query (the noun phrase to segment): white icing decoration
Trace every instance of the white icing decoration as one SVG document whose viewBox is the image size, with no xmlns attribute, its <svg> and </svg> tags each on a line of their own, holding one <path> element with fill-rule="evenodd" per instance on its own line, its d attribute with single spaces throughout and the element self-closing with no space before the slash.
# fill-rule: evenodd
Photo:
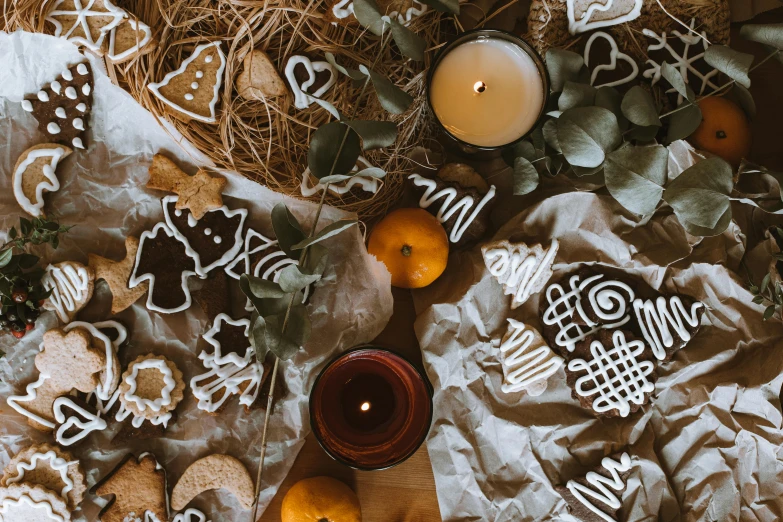
<svg viewBox="0 0 783 522">
<path fill-rule="evenodd" d="M 66 118 L 66 112 L 64 108 L 63 107 L 59 107 L 55 109 L 55 115 L 59 118 Z"/>
<path fill-rule="evenodd" d="M 178 69 L 167 74 L 161 83 L 150 83 L 148 87 L 159 99 L 171 107 L 182 113 L 187 115 L 194 119 L 208 123 L 216 123 L 215 108 L 218 101 L 218 96 L 222 81 L 223 72 L 225 68 L 226 59 L 220 46 L 220 42 L 213 42 L 198 46 L 190 57 L 183 61 Z M 202 52 L 210 47 L 214 47 L 220 60 L 220 65 L 216 72 L 216 77 L 213 89 L 213 95 L 209 103 L 209 116 L 201 115 L 185 109 L 175 102 L 166 98 L 161 94 L 160 89 L 165 86 L 175 77 L 185 72 L 190 63 L 197 59 Z M 205 58 L 205 62 L 208 63 L 213 60 L 206 61 L 213 56 L 210 55 Z"/>
<path fill-rule="evenodd" d="M 508 320 L 509 326 L 506 340 L 501 343 L 499 348 L 504 371 L 504 383 L 501 388 L 503 392 L 510 393 L 518 391 L 528 387 L 535 383 L 544 381 L 561 367 L 563 363 L 563 359 L 553 353 L 551 349 L 543 343 L 533 347 L 533 341 L 537 338 L 536 334 L 523 323 L 510 318 Z M 544 391 L 545 387 L 536 389 L 537 393 L 529 390 L 530 395 L 537 395 Z"/>
<path fill-rule="evenodd" d="M 4 498 L 0 507 L 0 522 L 6 521 L 2 515 L 7 514 L 11 508 L 21 506 L 25 503 L 30 509 L 39 510 L 44 510 L 44 513 L 51 522 L 65 522 L 64 518 L 58 514 L 54 513 L 53 509 L 50 503 L 46 501 L 36 502 L 26 493 L 24 493 L 17 499 Z M 37 517 L 39 515 L 35 514 L 31 516 Z M 8 520 L 7 522 L 16 522 L 14 521 Z"/>
<path fill-rule="evenodd" d="M 78 95 L 74 87 L 70 86 L 65 89 L 65 96 L 69 98 L 70 99 L 76 99 Z"/>
<path fill-rule="evenodd" d="M 80 137 L 74 137 L 72 141 L 73 146 L 77 148 L 84 149 L 84 146 L 82 141 Z"/>
<path fill-rule="evenodd" d="M 55 94 L 60 94 L 61 89 L 61 85 L 58 81 L 54 80 L 56 81 L 51 82 L 50 87 Z"/>
<path fill-rule="evenodd" d="M 175 212 L 175 216 L 180 217 L 181 217 L 182 213 L 182 210 L 178 209 L 176 209 Z"/>
<path fill-rule="evenodd" d="M 81 86 L 83 87 L 81 88 L 82 92 L 85 96 L 90 94 L 91 90 L 91 86 L 87 83 Z"/>
<path fill-rule="evenodd" d="M 47 102 L 49 101 L 49 97 L 47 93 L 44 91 L 42 90 L 37 93 L 37 95 L 38 99 L 42 102 Z"/>
<path fill-rule="evenodd" d="M 613 347 L 607 350 L 599 340 L 592 341 L 590 346 L 591 360 L 573 359 L 568 363 L 568 369 L 573 372 L 586 372 L 586 375 L 579 377 L 576 382 L 574 388 L 577 394 L 582 397 L 597 395 L 592 404 L 593 409 L 600 414 L 615 409 L 622 418 L 630 414 L 630 403 L 640 405 L 644 402 L 645 394 L 653 392 L 655 386 L 646 379 L 654 371 L 654 363 L 650 361 L 638 361 L 637 357 L 646 349 L 644 343 L 638 340 L 627 342 L 623 331 L 615 330 L 612 335 Z"/>
<path fill-rule="evenodd" d="M 49 467 L 60 475 L 60 480 L 65 484 L 60 492 L 60 496 L 64 498 L 72 490 L 74 485 L 73 481 L 68 475 L 68 467 L 74 462 L 69 462 L 62 458 L 58 457 L 55 451 L 51 450 L 44 453 L 35 453 L 30 457 L 29 462 L 22 461 L 16 464 L 16 474 L 5 481 L 9 484 L 23 482 L 26 472 L 36 469 L 39 461 L 47 461 Z"/>
<path fill-rule="evenodd" d="M 524 244 L 488 249 L 484 253 L 485 263 L 490 272 L 504 287 L 504 293 L 512 295 L 512 308 L 516 308 L 527 300 L 536 286 L 544 282 L 543 275 L 547 272 L 547 280 L 551 273 L 551 267 L 559 247 L 558 239 L 553 239 L 550 246 L 547 250 L 542 250 L 539 244 L 535 251 Z M 523 252 L 526 256 L 522 257 Z"/>
<path fill-rule="evenodd" d="M 75 328 L 80 328 L 88 331 L 95 341 L 99 341 L 103 344 L 106 360 L 103 378 L 103 382 L 96 387 L 95 394 L 102 400 L 109 400 L 115 389 L 111 386 L 115 380 L 115 376 L 119 369 L 113 368 L 113 363 L 114 355 L 121 345 L 127 338 L 127 330 L 121 323 L 111 320 L 92 324 L 86 322 L 76 321 L 72 322 L 64 327 L 65 332 L 68 332 Z M 117 339 L 113 342 L 100 329 L 113 328 L 117 333 Z"/>
<path fill-rule="evenodd" d="M 465 195 L 455 203 L 457 195 L 457 189 L 453 187 L 446 187 L 437 192 L 437 181 L 426 178 L 416 174 L 408 176 L 416 186 L 423 186 L 427 188 L 419 200 L 419 207 L 426 209 L 440 198 L 444 199 L 435 217 L 442 223 L 448 221 L 454 214 L 459 213 L 449 236 L 450 241 L 454 243 L 459 242 L 464 233 L 485 205 L 495 196 L 496 189 L 493 184 L 477 205 L 471 195 Z"/>
<path fill-rule="evenodd" d="M 332 11 L 334 15 L 337 19 L 344 19 L 350 16 L 354 15 L 355 8 L 354 5 L 353 0 L 341 0 L 333 6 Z"/>
<path fill-rule="evenodd" d="M 63 71 L 61 75 L 63 79 L 67 81 L 71 81 L 73 80 L 73 76 L 70 70 L 71 69 L 67 69 Z"/>
<path fill-rule="evenodd" d="M 601 64 L 594 68 L 591 74 L 591 85 L 597 88 L 604 87 L 616 87 L 633 81 L 639 75 L 639 68 L 635 61 L 628 55 L 620 51 L 614 38 L 610 35 L 602 31 L 597 31 L 590 36 L 586 45 L 584 52 L 584 59 L 585 65 L 589 68 L 589 58 L 591 49 L 593 44 L 597 38 L 603 38 L 609 43 L 610 47 L 609 64 Z M 595 84 L 598 74 L 602 71 L 615 71 L 617 68 L 618 59 L 624 61 L 630 65 L 632 70 L 631 73 L 624 78 L 598 85 Z"/>
<path fill-rule="evenodd" d="M 192 82 L 191 84 L 191 88 L 194 90 L 198 89 L 199 84 L 196 82 Z"/>
<path fill-rule="evenodd" d="M 185 296 L 185 302 L 181 305 L 173 309 L 164 309 L 154 304 L 154 291 L 156 280 L 155 276 L 151 273 L 143 274 L 137 274 L 137 270 L 143 253 L 143 248 L 145 241 L 149 238 L 155 238 L 160 231 L 170 237 L 176 237 L 174 233 L 169 229 L 166 223 L 159 223 L 150 231 L 146 231 L 142 233 L 133 271 L 129 280 L 129 288 L 134 288 L 145 281 L 149 281 L 149 286 L 147 304 L 147 309 L 163 313 L 176 313 L 188 309 L 192 303 L 192 299 L 188 285 L 188 280 L 191 276 L 198 275 L 193 271 L 183 271 L 181 275 L 181 287 Z"/>
<path fill-rule="evenodd" d="M 93 414 L 74 402 L 70 397 L 58 397 L 54 402 L 53 406 L 53 410 L 56 421 L 61 425 L 57 430 L 55 434 L 55 439 L 57 443 L 63 446 L 69 446 L 82 440 L 93 431 L 101 431 L 107 428 L 106 422 L 97 415 Z M 67 407 L 88 420 L 83 420 L 76 415 L 67 417 L 63 411 L 63 407 Z M 74 427 L 79 430 L 76 434 L 70 437 L 66 437 L 66 432 Z"/>
<path fill-rule="evenodd" d="M 209 56 L 205 57 L 205 63 L 211 63 L 213 60 L 213 56 L 211 55 L 207 55 Z"/>
<path fill-rule="evenodd" d="M 76 107 L 77 110 L 83 113 L 86 111 L 86 104 L 84 103 L 79 103 Z"/>
<path fill-rule="evenodd" d="M 589 3 L 582 16 L 576 20 L 576 2 L 579 0 L 566 0 L 567 6 L 567 15 L 569 23 L 569 32 L 573 35 L 593 30 L 598 28 L 611 26 L 629 22 L 639 17 L 645 0 L 632 0 L 634 4 L 633 8 L 629 12 L 617 16 L 611 19 L 590 21 L 595 14 L 609 11 L 613 6 L 615 0 L 593 0 Z"/>
<path fill-rule="evenodd" d="M 48 133 L 52 134 L 56 134 L 60 133 L 61 129 L 57 123 L 52 122 L 48 123 L 47 128 Z"/>
<path fill-rule="evenodd" d="M 47 290 L 53 290 L 47 301 L 54 310 L 62 323 L 69 323 L 72 315 L 84 305 L 89 293 L 90 277 L 89 271 L 85 266 L 74 263 L 63 263 L 59 266 L 49 265 L 41 281 L 43 287 Z"/>
<path fill-rule="evenodd" d="M 566 486 L 571 493 L 575 497 L 588 509 L 607 522 L 615 522 L 615 519 L 596 507 L 585 495 L 603 503 L 613 510 L 619 509 L 622 504 L 620 499 L 608 489 L 610 487 L 616 491 L 620 492 L 626 487 L 618 473 L 622 473 L 631 469 L 631 457 L 626 453 L 622 453 L 619 462 L 607 457 L 602 460 L 602 467 L 611 474 L 610 478 L 595 472 L 588 472 L 584 478 L 593 489 L 574 480 L 570 480 Z"/>
<path fill-rule="evenodd" d="M 200 70 L 195 73 L 195 77 L 199 79 L 203 77 L 204 75 L 204 73 Z"/>
<path fill-rule="evenodd" d="M 77 65 L 76 69 L 78 74 L 82 75 L 86 75 L 88 74 L 88 70 L 85 64 L 81 63 Z"/>
<path fill-rule="evenodd" d="M 170 368 L 165 360 L 160 359 L 150 358 L 133 364 L 133 369 L 131 374 L 125 378 L 124 383 L 129 387 L 128 391 L 124 393 L 124 399 L 135 404 L 138 409 L 142 411 L 149 409 L 155 412 L 159 412 L 163 406 L 167 406 L 171 404 L 171 393 L 177 385 Z M 136 395 L 138 371 L 142 369 L 157 369 L 162 375 L 164 382 L 164 386 L 160 391 L 160 397 L 156 399 L 152 400 L 140 397 Z"/>
<path fill-rule="evenodd" d="M 213 240 L 215 244 L 221 244 L 222 242 L 222 238 L 218 236 L 215 236 Z"/>
<path fill-rule="evenodd" d="M 694 76 L 700 80 L 701 84 L 696 94 L 700 96 L 719 89 L 719 86 L 712 82 L 713 78 L 720 73 L 715 68 L 705 75 L 692 64 L 703 59 L 708 46 L 705 31 L 694 35 L 695 19 L 692 18 L 690 24 L 691 32 L 683 34 L 676 30 L 672 32 L 684 45 L 681 55 L 669 45 L 666 32 L 662 32 L 660 35 L 648 29 L 642 29 L 644 35 L 657 41 L 648 46 L 648 53 L 651 51 L 665 49 L 673 60 L 665 60 L 670 63 L 679 71 L 685 82 L 689 84 L 689 76 Z M 649 58 L 646 63 L 651 67 L 643 72 L 644 77 L 651 80 L 651 84 L 655 85 L 661 78 L 661 65 Z M 703 45 L 700 53 L 690 56 L 691 46 Z M 683 95 L 678 95 L 678 104 L 683 102 Z M 677 92 L 674 88 L 670 88 L 667 93 Z"/>
<path fill-rule="evenodd" d="M 186 100 L 191 101 L 195 98 L 194 97 L 192 94 L 188 93 L 187 92 L 184 96 L 184 97 Z"/>
<path fill-rule="evenodd" d="M 47 14 L 46 20 L 52 23 L 55 27 L 54 35 L 86 47 L 94 52 L 100 52 L 107 33 L 120 24 L 126 15 L 125 11 L 113 5 L 110 0 L 102 0 L 106 10 L 93 10 L 96 0 L 73 0 L 73 9 L 57 9 L 68 0 L 56 0 Z M 89 17 L 96 17 L 100 19 L 110 18 L 109 22 L 99 28 L 100 34 L 97 39 L 93 37 L 93 30 L 89 25 Z M 70 19 L 76 16 L 76 20 L 68 31 L 64 33 L 62 24 L 54 16 L 61 16 Z M 78 64 L 83 67 L 77 67 L 77 72 L 83 75 L 87 73 L 84 64 Z M 82 33 L 78 36 L 72 36 L 75 32 Z"/>
<path fill-rule="evenodd" d="M 205 228 L 204 230 L 204 234 L 208 236 L 212 234 L 212 230 L 209 228 Z"/>
<path fill-rule="evenodd" d="M 49 429 L 54 429 L 55 425 L 53 422 L 25 409 L 18 403 L 31 402 L 37 398 L 37 389 L 41 387 L 50 376 L 44 373 L 41 373 L 38 380 L 27 385 L 25 391 L 26 395 L 22 396 L 10 396 L 7 400 L 7 404 L 20 414 Z"/>
<path fill-rule="evenodd" d="M 142 35 L 138 39 L 137 43 L 120 53 L 115 53 L 115 44 L 117 27 L 110 31 L 109 46 L 107 56 L 114 62 L 121 62 L 125 60 L 129 57 L 141 51 L 152 39 L 152 32 L 150 26 L 140 21 L 128 18 L 127 22 L 137 34 L 141 31 Z"/>
<path fill-rule="evenodd" d="M 208 522 L 205 515 L 200 511 L 196 509 L 192 508 L 188 508 L 183 512 L 178 514 L 174 517 L 173 522 Z"/>
<path fill-rule="evenodd" d="M 342 182 L 334 183 L 329 183 L 329 192 L 339 196 L 349 193 L 354 186 L 357 186 L 366 192 L 372 193 L 376 193 L 380 187 L 381 183 L 378 178 L 372 177 L 356 176 Z M 300 187 L 301 193 L 304 197 L 310 197 L 323 191 L 326 186 L 320 183 L 311 186 L 311 174 L 308 166 L 303 173 Z M 350 171 L 353 175 L 361 170 L 373 167 L 364 157 L 360 156 L 357 161 L 357 165 Z"/>
<path fill-rule="evenodd" d="M 249 228 L 245 236 L 244 243 L 244 251 L 225 267 L 225 273 L 235 280 L 240 280 L 242 274 L 250 274 L 252 269 L 251 264 L 251 257 L 257 253 L 274 247 L 278 245 L 278 241 L 270 239 L 250 228 Z M 241 262 L 243 266 L 240 273 L 236 271 Z M 258 246 L 254 246 L 257 242 Z M 263 265 L 263 262 L 258 263 Z"/>
<path fill-rule="evenodd" d="M 78 130 L 85 130 L 84 124 L 82 119 L 80 118 L 75 118 L 73 121 L 73 127 Z"/>
<path fill-rule="evenodd" d="M 168 422 L 172 416 L 171 412 L 148 419 L 134 414 L 124 406 L 123 402 L 119 402 L 119 407 L 115 414 L 115 420 L 119 422 L 125 421 L 129 416 L 133 415 L 131 422 L 132 426 L 139 429 L 145 421 L 149 421 L 153 426 L 162 425 L 166 428 Z M 109 401 L 105 403 L 99 399 L 95 397 L 96 406 L 99 412 L 104 415 L 110 411 L 118 401 L 121 390 L 117 389 Z"/>
<path fill-rule="evenodd" d="M 666 356 L 665 348 L 671 348 L 674 343 L 672 329 L 682 341 L 687 342 L 692 338 L 686 324 L 695 329 L 699 324 L 698 310 L 704 307 L 703 303 L 697 301 L 693 303 L 689 313 L 679 296 L 671 296 L 668 301 L 664 296 L 660 296 L 654 301 L 650 299 L 646 300 L 636 299 L 633 304 L 635 314 L 644 338 L 658 360 L 664 360 Z"/>
<path fill-rule="evenodd" d="M 247 209 L 242 209 L 230 210 L 225 206 L 209 211 L 210 213 L 215 212 L 222 212 L 227 220 L 237 215 L 241 218 L 233 236 L 234 241 L 233 246 L 218 259 L 209 265 L 203 266 L 200 256 L 193 248 L 185 236 L 176 228 L 170 215 L 169 207 L 174 206 L 178 200 L 178 196 L 165 196 L 163 200 L 164 217 L 167 225 L 177 239 L 178 239 L 185 245 L 187 254 L 195 261 L 195 271 L 199 276 L 204 277 L 212 270 L 226 265 L 236 257 L 242 247 L 242 241 L 244 225 L 247 215 Z M 188 226 L 195 227 L 198 222 L 191 214 L 188 214 Z"/>
<path fill-rule="evenodd" d="M 336 82 L 336 72 L 332 65 L 327 62 L 321 61 L 311 62 L 307 57 L 299 55 L 294 55 L 289 58 L 286 64 L 285 71 L 285 75 L 290 85 L 295 97 L 294 105 L 299 109 L 307 109 L 313 102 L 313 98 L 319 98 L 331 88 Z M 329 79 L 318 89 L 312 94 L 308 93 L 308 89 L 313 86 L 316 80 L 316 73 L 325 71 L 329 73 Z M 297 64 L 302 64 L 305 68 L 309 77 L 300 85 L 297 80 L 294 71 Z"/>
<path fill-rule="evenodd" d="M 389 18 L 396 18 L 398 22 L 404 25 L 408 25 L 414 17 L 420 16 L 428 11 L 428 6 L 416 0 L 412 0 L 411 5 L 405 12 L 404 15 L 396 11 L 388 13 Z M 355 14 L 355 9 L 353 0 L 341 0 L 332 7 L 332 11 L 336 19 L 344 19 Z"/>
<path fill-rule="evenodd" d="M 21 102 L 23 110 L 28 111 L 26 112 L 31 112 L 33 111 L 33 107 L 31 102 L 29 102 L 31 101 L 26 99 Z"/>
<path fill-rule="evenodd" d="M 41 216 L 44 205 L 43 192 L 46 191 L 53 192 L 59 190 L 60 184 L 55 172 L 59 161 L 65 154 L 65 149 L 59 147 L 54 149 L 37 149 L 30 151 L 24 161 L 20 163 L 13 176 L 13 188 L 15 197 L 24 211 L 35 217 Z M 36 188 L 35 202 L 29 200 L 25 195 L 23 189 L 23 179 L 25 171 L 37 158 L 50 157 L 49 165 L 44 165 L 42 171 L 46 181 L 41 182 Z"/>
</svg>

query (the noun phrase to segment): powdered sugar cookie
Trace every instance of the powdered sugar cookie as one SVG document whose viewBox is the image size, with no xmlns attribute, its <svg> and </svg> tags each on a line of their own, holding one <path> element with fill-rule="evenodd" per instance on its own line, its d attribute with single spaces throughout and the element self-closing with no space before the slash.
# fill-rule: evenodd
<svg viewBox="0 0 783 522">
<path fill-rule="evenodd" d="M 94 254 L 88 254 L 88 265 L 94 272 L 96 280 L 105 280 L 112 292 L 112 314 L 118 314 L 132 305 L 148 291 L 149 286 L 147 282 L 142 282 L 133 288 L 129 288 L 129 282 L 135 262 L 139 246 L 139 239 L 129 236 L 125 239 L 126 255 L 123 260 L 116 262 Z"/>
<path fill-rule="evenodd" d="M 219 42 L 198 45 L 190 57 L 184 60 L 178 69 L 167 74 L 160 83 L 150 83 L 148 87 L 176 116 L 186 122 L 193 119 L 206 123 L 216 123 L 216 107 L 222 82 L 226 59 Z"/>
<path fill-rule="evenodd" d="M 294 105 L 299 109 L 307 109 L 313 102 L 313 98 L 321 98 L 336 82 L 337 73 L 332 65 L 325 61 L 311 61 L 307 56 L 295 55 L 288 59 L 285 69 L 285 76 L 294 95 Z"/>
<path fill-rule="evenodd" d="M 251 509 L 254 498 L 254 487 L 252 478 L 243 464 L 236 458 L 226 455 L 214 454 L 200 459 L 190 465 L 182 475 L 172 491 L 171 500 L 171 505 L 174 510 L 182 510 L 193 498 L 206 491 L 216 489 L 225 489 L 234 495 L 244 509 Z"/>
<path fill-rule="evenodd" d="M 61 186 L 56 174 L 58 163 L 73 152 L 69 147 L 55 144 L 41 144 L 32 147 L 23 153 L 16 162 L 13 173 L 13 190 L 15 198 L 24 211 L 35 217 L 44 216 L 44 192 L 56 192 Z"/>
<path fill-rule="evenodd" d="M 109 0 L 54 0 L 46 16 L 46 21 L 52 23 L 55 27 L 54 35 L 64 38 L 77 45 L 81 45 L 97 53 L 101 54 L 104 41 L 109 32 L 120 24 L 125 16 L 125 11 L 117 7 Z"/>
<path fill-rule="evenodd" d="M 92 490 L 96 495 L 113 497 L 99 514 L 100 522 L 158 521 L 162 522 L 169 520 L 169 514 L 167 497 L 166 472 L 151 453 L 143 453 L 137 458 L 130 454 L 125 457 L 112 472 L 102 479 Z"/>
<path fill-rule="evenodd" d="M 24 483 L 32 485 L 39 485 L 57 493 L 67 501 L 69 508 L 73 510 L 82 502 L 84 493 L 86 489 L 84 473 L 79 462 L 68 452 L 62 451 L 58 447 L 47 444 L 38 444 L 26 448 L 13 457 L 4 470 L 0 485 L 7 486 L 11 484 Z"/>
<path fill-rule="evenodd" d="M 222 192 L 227 182 L 225 178 L 211 176 L 201 168 L 194 176 L 190 176 L 183 171 L 172 161 L 161 154 L 155 154 L 149 169 L 149 179 L 146 185 L 147 188 L 175 193 L 178 197 L 175 206 L 176 210 L 189 210 L 195 219 L 199 220 L 209 211 L 223 207 Z"/>
<path fill-rule="evenodd" d="M 70 522 L 71 515 L 65 502 L 58 494 L 42 486 L 23 483 L 24 484 L 14 484 L 0 488 L 0 522 Z"/>
<path fill-rule="evenodd" d="M 512 243 L 506 240 L 489 243 L 481 248 L 485 263 L 489 271 L 503 287 L 505 295 L 512 295 L 511 308 L 515 309 L 524 303 L 534 293 L 540 292 L 552 275 L 552 265 L 555 259 L 559 245 L 557 240 L 553 239 L 549 248 L 545 249 L 538 243 L 530 247 L 524 243 Z"/>
<path fill-rule="evenodd" d="M 246 99 L 259 99 L 283 96 L 289 92 L 286 86 L 267 54 L 261 50 L 256 49 L 246 55 L 243 62 L 244 66 L 243 70 L 236 79 L 236 88 L 239 95 Z"/>
<path fill-rule="evenodd" d="M 108 49 L 106 55 L 114 64 L 120 64 L 130 60 L 138 56 L 151 52 L 156 46 L 150 26 L 136 19 L 131 18 L 126 14 L 122 22 L 110 31 Z"/>
<path fill-rule="evenodd" d="M 62 323 L 69 323 L 81 309 L 89 302 L 93 295 L 95 278 L 94 273 L 91 269 L 77 262 L 69 261 L 48 266 L 41 281 L 43 287 L 53 293 L 45 300 L 43 308 L 55 312 Z"/>
<path fill-rule="evenodd" d="M 137 417 L 159 423 L 162 417 L 171 415 L 183 398 L 183 393 L 185 386 L 182 373 L 173 362 L 162 356 L 153 354 L 142 355 L 129 364 L 118 389 L 120 402 L 124 408 Z"/>
</svg>

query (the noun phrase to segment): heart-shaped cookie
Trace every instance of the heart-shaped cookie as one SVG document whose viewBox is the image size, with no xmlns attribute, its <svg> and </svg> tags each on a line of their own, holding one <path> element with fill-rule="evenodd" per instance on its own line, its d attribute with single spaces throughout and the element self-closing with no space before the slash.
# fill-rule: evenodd
<svg viewBox="0 0 783 522">
<path fill-rule="evenodd" d="M 588 40 L 584 50 L 584 61 L 589 70 L 591 66 L 591 54 L 593 50 L 593 46 L 599 38 L 603 40 L 609 45 L 609 63 L 603 63 L 592 69 L 591 78 L 591 85 L 597 88 L 606 86 L 609 87 L 615 87 L 629 83 L 636 79 L 639 73 L 639 68 L 635 61 L 628 55 L 620 51 L 616 42 L 612 36 L 599 30 L 592 34 Z M 603 71 L 613 72 L 612 76 L 618 78 L 596 86 L 597 77 Z M 618 66 L 619 62 L 626 62 L 630 67 L 631 72 L 625 76 L 614 74 L 618 72 Z M 595 58 L 592 62 L 595 63 Z"/>
<path fill-rule="evenodd" d="M 305 109 L 313 103 L 313 98 L 318 98 L 328 91 L 336 82 L 336 72 L 329 62 L 319 61 L 313 62 L 307 57 L 300 55 L 296 55 L 289 58 L 285 70 L 285 74 L 295 98 L 294 105 L 300 109 Z"/>
</svg>

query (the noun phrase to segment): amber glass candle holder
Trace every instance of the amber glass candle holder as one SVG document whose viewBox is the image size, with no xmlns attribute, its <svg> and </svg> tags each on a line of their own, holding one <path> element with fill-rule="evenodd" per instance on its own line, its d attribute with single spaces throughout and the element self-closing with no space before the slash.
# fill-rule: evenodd
<svg viewBox="0 0 783 522">
<path fill-rule="evenodd" d="M 356 469 L 365 470 L 385 469 L 401 463 L 415 453 L 427 436 L 432 420 L 432 390 L 426 378 L 404 357 L 384 349 L 373 347 L 361 347 L 344 353 L 332 360 L 322 371 L 316 380 L 310 395 L 310 413 L 312 430 L 323 449 L 334 459 Z"/>
</svg>

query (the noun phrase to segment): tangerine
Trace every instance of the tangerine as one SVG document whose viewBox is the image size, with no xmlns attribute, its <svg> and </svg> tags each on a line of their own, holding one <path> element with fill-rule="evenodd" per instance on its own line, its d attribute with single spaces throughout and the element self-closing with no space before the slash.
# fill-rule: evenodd
<svg viewBox="0 0 783 522">
<path fill-rule="evenodd" d="M 281 517 L 281 522 L 362 522 L 361 509 L 358 497 L 349 487 L 342 482 L 333 478 L 321 476 L 305 479 L 298 482 L 288 491 L 282 502 Z"/>
<path fill-rule="evenodd" d="M 735 103 L 723 97 L 710 96 L 699 101 L 698 105 L 702 112 L 702 122 L 695 132 L 690 136 L 691 143 L 697 148 L 714 154 L 732 164 L 735 168 L 739 166 L 743 158 L 747 157 L 750 152 L 752 142 L 749 122 L 743 110 Z"/>
</svg>

